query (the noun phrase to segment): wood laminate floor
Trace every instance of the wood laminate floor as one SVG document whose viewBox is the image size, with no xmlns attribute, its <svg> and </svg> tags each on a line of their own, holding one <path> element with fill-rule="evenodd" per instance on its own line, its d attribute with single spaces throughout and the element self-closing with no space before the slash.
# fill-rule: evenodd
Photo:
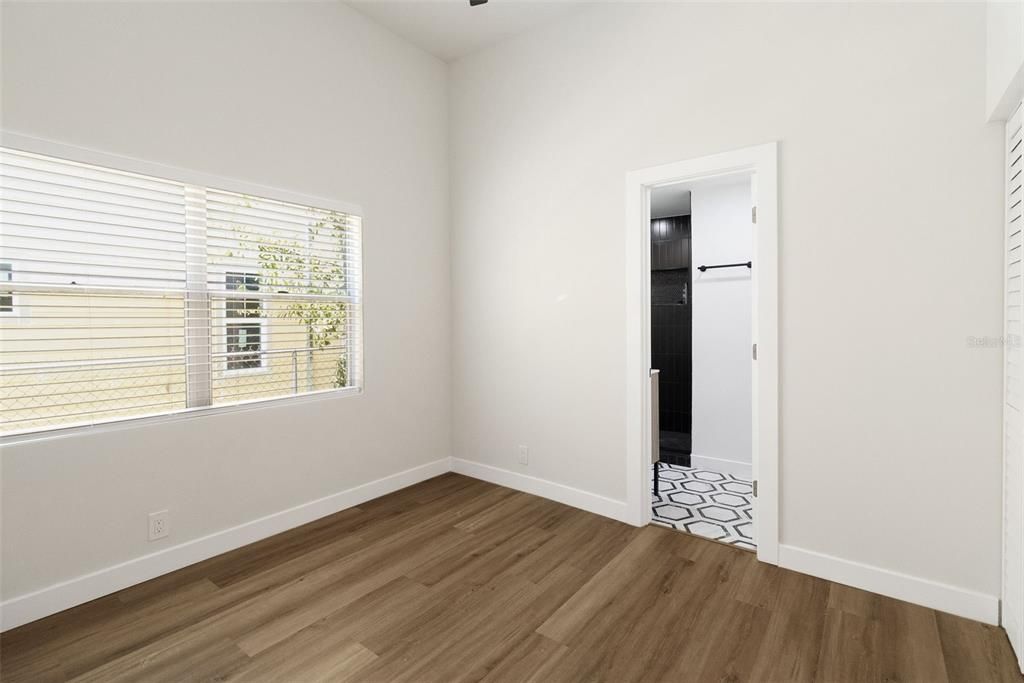
<svg viewBox="0 0 1024 683">
<path fill-rule="evenodd" d="M 636 528 L 549 501 L 454 474 L 447 474 L 291 531 L 5 633 L 0 639 L 0 675 L 5 683 L 24 681 L 408 681 L 417 683 L 467 681 L 912 681 L 1021 681 L 1006 638 L 1000 629 L 756 562 L 753 554 L 661 527 Z"/>
</svg>

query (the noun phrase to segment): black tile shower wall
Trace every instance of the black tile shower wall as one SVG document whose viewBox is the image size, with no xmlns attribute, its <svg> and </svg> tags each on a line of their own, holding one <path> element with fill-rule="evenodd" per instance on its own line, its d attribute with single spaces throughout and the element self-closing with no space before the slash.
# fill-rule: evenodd
<svg viewBox="0 0 1024 683">
<path fill-rule="evenodd" d="M 652 267 L 657 268 L 652 271 L 652 367 L 659 369 L 660 428 L 665 431 L 689 433 L 691 428 L 692 394 L 692 319 L 690 301 L 690 272 L 688 268 L 656 269 L 689 262 L 690 216 L 652 220 Z M 666 259 L 665 254 L 671 255 L 671 260 Z"/>
</svg>

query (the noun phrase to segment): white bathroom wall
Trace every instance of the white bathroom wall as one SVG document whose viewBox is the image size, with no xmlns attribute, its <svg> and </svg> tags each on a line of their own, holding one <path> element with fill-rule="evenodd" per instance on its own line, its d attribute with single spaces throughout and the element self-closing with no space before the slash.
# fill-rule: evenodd
<svg viewBox="0 0 1024 683">
<path fill-rule="evenodd" d="M 223 542 L 245 542 L 258 535 L 446 469 L 450 452 L 450 320 L 446 68 L 438 61 L 337 2 L 127 2 L 9 3 L 2 4 L 2 125 L 7 130 L 136 158 L 358 204 L 364 208 L 365 393 L 361 395 L 8 445 L 2 450 L 2 593 L 5 619 L 35 614 L 31 609 L 67 607 L 61 600 L 95 598 L 88 591 L 106 589 L 223 549 Z M 147 512 L 170 510 L 170 538 L 147 543 Z M 151 556 L 177 547 L 181 552 Z"/>
<path fill-rule="evenodd" d="M 980 604 L 985 618 L 995 618 L 1000 579 L 1001 251 L 1001 129 L 985 123 L 985 6 L 969 3 L 610 3 L 583 12 L 454 63 L 451 73 L 453 216 L 454 455 L 479 471 L 514 473 L 535 488 L 613 504 L 626 499 L 624 178 L 628 171 L 779 140 L 780 542 L 818 570 L 846 581 L 868 575 L 878 589 L 912 585 L 948 609 Z M 530 446 L 529 465 L 518 464 L 518 445 Z"/>
<path fill-rule="evenodd" d="M 692 458 L 694 465 L 738 475 L 749 475 L 752 453 L 752 271 L 744 267 L 699 272 L 697 266 L 751 261 L 754 254 L 751 218 L 752 190 L 749 178 L 699 184 L 692 188 L 691 240 L 693 297 L 692 301 L 693 385 Z"/>
</svg>

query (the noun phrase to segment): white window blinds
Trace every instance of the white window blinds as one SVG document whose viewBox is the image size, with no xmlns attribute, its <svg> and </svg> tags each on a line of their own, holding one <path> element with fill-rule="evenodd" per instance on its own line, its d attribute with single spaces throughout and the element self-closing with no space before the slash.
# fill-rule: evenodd
<svg viewBox="0 0 1024 683">
<path fill-rule="evenodd" d="M 352 214 L 208 188 L 0 148 L 0 431 L 10 434 L 361 386 L 360 218 Z"/>
</svg>

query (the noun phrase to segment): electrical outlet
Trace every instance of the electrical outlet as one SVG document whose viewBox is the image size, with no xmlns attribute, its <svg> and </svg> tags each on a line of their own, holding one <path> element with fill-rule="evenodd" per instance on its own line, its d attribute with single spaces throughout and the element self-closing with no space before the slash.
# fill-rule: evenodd
<svg viewBox="0 0 1024 683">
<path fill-rule="evenodd" d="M 149 529 L 148 540 L 153 541 L 168 536 L 169 532 L 169 519 L 167 510 L 150 513 L 148 517 L 149 521 Z"/>
<path fill-rule="evenodd" d="M 519 445 L 519 454 L 518 456 L 519 464 L 524 465 L 529 465 L 529 448 L 524 445 Z"/>
</svg>

